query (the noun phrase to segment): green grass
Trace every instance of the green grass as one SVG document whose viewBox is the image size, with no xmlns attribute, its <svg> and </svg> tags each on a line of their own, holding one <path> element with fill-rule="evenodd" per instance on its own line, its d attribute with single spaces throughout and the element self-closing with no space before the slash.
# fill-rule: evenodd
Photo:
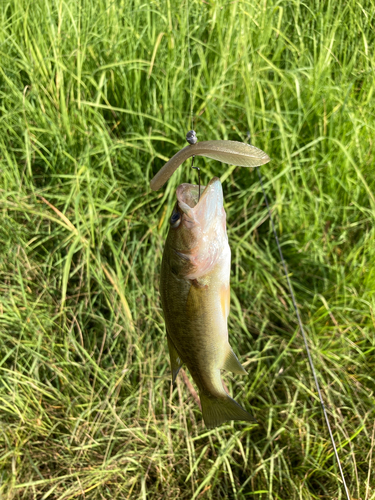
<svg viewBox="0 0 375 500">
<path fill-rule="evenodd" d="M 203 182 L 215 175 L 222 176 L 232 257 L 230 339 L 249 375 L 224 379 L 243 406 L 254 413 L 260 424 L 230 423 L 209 432 L 202 424 L 201 414 L 181 378 L 171 393 L 169 362 L 158 288 L 161 258 L 176 187 L 181 182 L 193 182 L 197 175 L 186 166 L 179 169 L 162 192 L 150 193 L 149 180 L 174 153 L 185 145 L 184 137 L 190 126 L 190 92 L 188 36 L 190 40 L 194 127 L 200 140 L 223 139 L 244 140 L 250 130 L 252 143 L 267 152 L 273 160 L 261 169 L 321 384 L 352 499 L 375 500 L 374 446 L 375 334 L 375 189 L 374 166 L 375 108 L 375 5 L 373 0 L 281 1 L 191 1 L 188 33 L 185 2 L 172 1 L 13 0 L 0 2 L 0 498 L 5 499 L 237 499 L 344 499 L 338 472 L 279 259 L 256 173 L 199 158 Z"/>
</svg>

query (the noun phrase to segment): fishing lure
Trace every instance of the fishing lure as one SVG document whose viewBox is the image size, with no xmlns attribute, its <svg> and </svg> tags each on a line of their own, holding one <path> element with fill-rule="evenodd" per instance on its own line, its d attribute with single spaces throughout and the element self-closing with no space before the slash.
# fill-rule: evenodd
<svg viewBox="0 0 375 500">
<path fill-rule="evenodd" d="M 247 167 L 256 167 L 268 163 L 270 160 L 269 156 L 261 150 L 251 145 L 235 141 L 223 140 L 216 140 L 197 142 L 196 131 L 189 131 L 187 135 L 187 140 L 190 144 L 174 155 L 154 177 L 151 181 L 150 185 L 151 189 L 155 191 L 161 188 L 165 183 L 183 162 L 191 157 L 198 156 L 202 156 L 236 166 Z"/>
</svg>

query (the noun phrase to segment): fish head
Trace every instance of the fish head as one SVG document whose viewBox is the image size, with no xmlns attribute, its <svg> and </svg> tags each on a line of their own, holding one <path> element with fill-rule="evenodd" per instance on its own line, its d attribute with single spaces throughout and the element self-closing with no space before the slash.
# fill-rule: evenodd
<svg viewBox="0 0 375 500">
<path fill-rule="evenodd" d="M 196 279 L 209 273 L 217 263 L 224 250 L 229 250 L 226 228 L 226 215 L 223 205 L 223 194 L 221 181 L 215 176 L 206 186 L 200 186 L 201 194 L 199 199 L 199 186 L 190 184 L 181 184 L 176 190 L 177 201 L 170 219 L 170 229 L 167 241 L 172 250 L 174 265 L 178 270 L 179 275 L 187 279 Z"/>
</svg>

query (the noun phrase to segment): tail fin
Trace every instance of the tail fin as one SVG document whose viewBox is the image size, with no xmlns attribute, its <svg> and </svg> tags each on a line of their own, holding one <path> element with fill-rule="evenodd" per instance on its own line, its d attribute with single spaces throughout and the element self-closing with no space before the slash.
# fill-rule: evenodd
<svg viewBox="0 0 375 500">
<path fill-rule="evenodd" d="M 255 418 L 246 411 L 233 399 L 228 395 L 224 395 L 221 397 L 214 397 L 201 393 L 200 394 L 200 401 L 201 399 L 203 417 L 205 424 L 208 428 L 213 428 L 220 425 L 224 422 L 230 420 L 241 420 L 253 422 L 256 422 Z"/>
</svg>

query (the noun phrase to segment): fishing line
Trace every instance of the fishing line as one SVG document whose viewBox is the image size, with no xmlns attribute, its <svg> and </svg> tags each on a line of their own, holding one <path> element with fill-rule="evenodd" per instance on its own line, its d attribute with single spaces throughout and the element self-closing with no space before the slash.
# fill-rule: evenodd
<svg viewBox="0 0 375 500">
<path fill-rule="evenodd" d="M 328 430 L 336 459 L 339 469 L 347 499 L 347 500 L 351 500 L 346 483 L 338 453 L 325 407 L 319 384 L 313 362 L 307 340 L 296 302 L 292 286 L 289 277 L 284 257 L 281 248 L 269 205 L 267 196 L 265 191 L 261 174 L 259 167 L 256 167 L 268 213 L 271 223 L 273 232 L 277 245 L 280 257 L 288 285 L 299 326 L 305 346 L 309 362 L 317 390 Z"/>
<path fill-rule="evenodd" d="M 189 17 L 189 8 L 190 0 L 186 0 L 187 22 L 187 31 L 188 53 L 188 69 L 190 84 L 190 115 L 191 129 L 194 129 L 193 108 L 192 89 L 192 61 L 191 57 L 190 38 Z"/>
<path fill-rule="evenodd" d="M 198 189 L 199 187 L 198 194 L 198 203 L 200 199 L 201 188 L 201 184 L 200 169 L 199 167 L 195 167 L 193 166 L 195 157 L 193 155 L 192 159 L 192 163 L 191 168 L 196 169 L 198 172 Z"/>
<path fill-rule="evenodd" d="M 186 0 L 187 20 L 187 32 L 188 54 L 188 69 L 190 85 L 190 95 L 189 93 L 190 101 L 190 114 L 191 130 L 187 134 L 186 138 L 189 144 L 195 144 L 197 141 L 196 134 L 194 130 L 193 104 L 192 91 L 192 63 L 191 54 L 190 39 L 189 16 L 189 8 L 190 0 Z M 200 188 L 201 184 L 200 169 L 199 167 L 194 167 L 194 161 L 195 155 L 192 158 L 191 168 L 198 170 L 198 183 L 199 187 L 198 196 L 198 203 L 200 199 Z"/>
</svg>

